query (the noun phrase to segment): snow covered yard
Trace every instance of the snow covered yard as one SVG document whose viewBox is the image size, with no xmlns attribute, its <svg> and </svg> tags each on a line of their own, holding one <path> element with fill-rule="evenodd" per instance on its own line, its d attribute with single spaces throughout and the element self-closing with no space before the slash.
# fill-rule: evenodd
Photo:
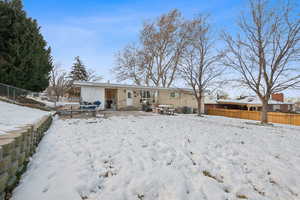
<svg viewBox="0 0 300 200">
<path fill-rule="evenodd" d="M 234 119 L 212 116 L 201 118 L 189 115 L 178 116 L 127 116 L 113 117 L 106 119 L 74 119 L 66 120 L 56 119 L 41 143 L 29 166 L 28 170 L 24 175 L 20 184 L 14 191 L 13 200 L 51 200 L 55 199 L 60 200 L 135 200 L 197 200 L 201 199 L 216 200 L 250 199 L 257 200 L 293 200 L 300 199 L 300 127 L 277 125 L 273 127 L 267 127 L 245 124 L 245 120 Z"/>
<path fill-rule="evenodd" d="M 37 121 L 41 119 L 44 115 L 49 115 L 49 112 L 42 111 L 37 109 L 34 109 L 26 107 L 8 103 L 1 101 L 0 102 L 0 135 L 7 131 L 13 130 L 19 127 L 23 126 L 27 124 L 32 124 Z"/>
</svg>

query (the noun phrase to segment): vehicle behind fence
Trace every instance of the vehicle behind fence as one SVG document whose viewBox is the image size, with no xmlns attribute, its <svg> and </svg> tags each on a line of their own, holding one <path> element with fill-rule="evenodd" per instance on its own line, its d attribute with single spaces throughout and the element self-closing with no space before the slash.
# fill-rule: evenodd
<svg viewBox="0 0 300 200">
<path fill-rule="evenodd" d="M 35 93 L 31 91 L 19 88 L 12 86 L 6 84 L 0 83 L 0 97 L 4 98 L 8 100 L 17 101 L 22 97 L 25 97 L 29 95 L 34 96 L 38 96 L 38 93 Z"/>
<path fill-rule="evenodd" d="M 245 119 L 254 120 L 260 120 L 261 112 L 257 111 L 236 110 L 230 109 L 208 109 L 207 114 L 211 115 L 215 115 L 228 117 Z M 279 112 L 268 112 L 268 118 L 269 122 L 276 123 L 285 124 L 296 125 L 300 125 L 300 114 L 281 113 Z"/>
</svg>

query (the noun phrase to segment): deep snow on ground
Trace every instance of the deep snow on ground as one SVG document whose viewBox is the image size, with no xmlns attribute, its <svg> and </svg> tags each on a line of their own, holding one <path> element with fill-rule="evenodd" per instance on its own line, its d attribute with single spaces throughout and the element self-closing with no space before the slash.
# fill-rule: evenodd
<svg viewBox="0 0 300 200">
<path fill-rule="evenodd" d="M 200 117 L 180 115 L 180 116 L 114 117 L 106 119 L 86 119 L 56 120 L 42 141 L 37 152 L 30 163 L 28 170 L 23 177 L 21 183 L 14 191 L 13 200 L 22 200 L 26 199 L 35 200 L 80 200 L 84 199 L 91 200 L 156 200 L 199 200 L 203 199 L 216 200 L 235 199 L 272 200 L 293 200 L 300 199 L 300 127 L 279 125 L 265 127 L 247 124 L 242 120 L 211 116 Z"/>
<path fill-rule="evenodd" d="M 27 124 L 32 124 L 40 119 L 44 116 L 49 114 L 49 112 L 42 111 L 37 109 L 34 109 L 26 107 L 8 103 L 1 101 L 0 102 L 0 135 L 7 131 L 16 129 Z"/>
</svg>

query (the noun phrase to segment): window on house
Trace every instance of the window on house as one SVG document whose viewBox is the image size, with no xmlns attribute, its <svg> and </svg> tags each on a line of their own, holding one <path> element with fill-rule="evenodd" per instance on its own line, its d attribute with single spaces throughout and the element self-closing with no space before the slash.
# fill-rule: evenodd
<svg viewBox="0 0 300 200">
<path fill-rule="evenodd" d="M 170 97 L 174 98 L 178 96 L 179 95 L 178 92 L 171 92 L 170 95 Z"/>
<path fill-rule="evenodd" d="M 132 93 L 130 92 L 126 93 L 128 94 L 128 98 L 132 98 Z"/>
<path fill-rule="evenodd" d="M 141 98 L 146 99 L 151 98 L 151 94 L 150 91 L 149 91 L 144 90 L 140 91 L 140 94 Z"/>
<path fill-rule="evenodd" d="M 151 90 L 140 90 L 140 101 L 141 103 L 145 101 L 149 102 L 150 103 L 155 103 L 155 91 Z"/>
<path fill-rule="evenodd" d="M 280 105 L 273 105 L 273 110 L 276 111 L 280 111 Z"/>
<path fill-rule="evenodd" d="M 146 98 L 151 98 L 150 93 L 150 91 L 146 91 Z"/>
</svg>

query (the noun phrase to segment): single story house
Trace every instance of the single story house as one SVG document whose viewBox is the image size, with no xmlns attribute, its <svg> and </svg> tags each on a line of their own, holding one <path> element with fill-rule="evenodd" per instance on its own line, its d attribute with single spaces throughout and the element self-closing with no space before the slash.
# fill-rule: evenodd
<svg viewBox="0 0 300 200">
<path fill-rule="evenodd" d="M 260 111 L 262 108 L 262 104 L 259 98 L 255 96 L 249 96 L 239 99 L 227 99 L 229 100 L 220 99 L 213 101 L 205 102 L 205 111 L 206 111 L 211 108 L 212 108 L 235 109 L 253 111 Z M 273 112 L 290 112 L 294 111 L 294 103 L 288 102 L 284 102 L 284 97 L 282 93 L 276 93 L 271 96 L 271 98 L 268 103 L 268 111 Z"/>
<path fill-rule="evenodd" d="M 101 102 L 100 109 L 105 110 L 141 110 L 143 103 L 147 102 L 150 104 L 155 106 L 165 104 L 174 106 L 174 108 L 187 107 L 197 109 L 197 102 L 195 97 L 194 97 L 192 89 L 184 88 L 166 88 L 160 87 L 142 86 L 122 84 L 101 83 L 93 82 L 75 82 L 74 85 L 80 88 L 80 97 L 81 101 L 90 102 L 99 101 Z M 204 104 L 202 104 L 202 111 L 204 108 Z"/>
</svg>

